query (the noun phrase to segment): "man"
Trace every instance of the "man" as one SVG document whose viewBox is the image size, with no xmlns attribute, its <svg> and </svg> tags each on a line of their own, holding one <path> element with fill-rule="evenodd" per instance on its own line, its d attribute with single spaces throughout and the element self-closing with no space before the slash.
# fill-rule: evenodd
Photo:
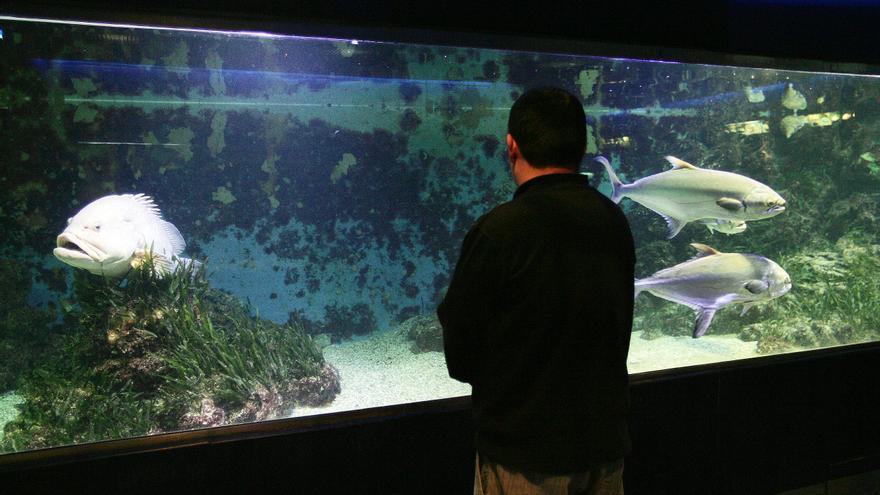
<svg viewBox="0 0 880 495">
<path fill-rule="evenodd" d="M 471 384 L 477 455 L 474 494 L 622 494 L 623 458 L 631 446 L 625 418 L 628 408 L 628 376 L 626 364 L 632 321 L 634 258 L 633 240 L 624 214 L 613 202 L 589 186 L 587 177 L 578 173 L 585 150 L 586 129 L 584 109 L 576 97 L 558 88 L 538 88 L 525 93 L 514 103 L 509 116 L 507 142 L 510 169 L 517 187 L 512 201 L 500 205 L 478 220 L 465 237 L 452 282 L 437 311 L 443 330 L 447 366 L 451 377 Z"/>
</svg>

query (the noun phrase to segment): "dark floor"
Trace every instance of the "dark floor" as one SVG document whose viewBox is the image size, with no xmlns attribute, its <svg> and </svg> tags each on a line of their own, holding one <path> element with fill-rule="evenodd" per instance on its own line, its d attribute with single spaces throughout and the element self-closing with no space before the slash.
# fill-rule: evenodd
<svg viewBox="0 0 880 495">
<path fill-rule="evenodd" d="M 880 470 L 874 471 L 832 480 L 826 483 L 805 487 L 780 493 L 777 495 L 880 495 Z"/>
</svg>

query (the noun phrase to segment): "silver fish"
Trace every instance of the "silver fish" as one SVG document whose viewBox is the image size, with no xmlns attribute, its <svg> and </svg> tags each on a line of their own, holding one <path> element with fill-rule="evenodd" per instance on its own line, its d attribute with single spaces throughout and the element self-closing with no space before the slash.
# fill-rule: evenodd
<svg viewBox="0 0 880 495">
<path fill-rule="evenodd" d="M 678 234 L 687 223 L 702 219 L 715 220 L 748 221 L 772 217 L 784 211 L 786 202 L 779 194 L 769 187 L 748 177 L 734 173 L 700 168 L 671 156 L 664 157 L 673 165 L 673 169 L 642 178 L 630 184 L 622 184 L 607 159 L 600 156 L 595 159 L 603 164 L 610 178 L 613 190 L 611 199 L 617 203 L 626 196 L 661 215 L 667 221 L 670 239 Z"/>
<path fill-rule="evenodd" d="M 84 269 L 94 274 L 110 277 L 124 277 L 132 267 L 143 261 L 146 256 L 151 256 L 158 271 L 168 273 L 177 263 L 184 262 L 198 263 L 179 256 L 185 248 L 185 241 L 176 227 L 163 219 L 158 208 L 150 197 L 142 194 L 107 195 L 90 203 L 68 220 L 68 225 L 56 240 L 57 247 L 52 252 L 61 261 L 75 267 Z"/>
<path fill-rule="evenodd" d="M 723 253 L 703 244 L 691 243 L 698 252 L 696 257 L 672 267 L 661 270 L 649 277 L 635 280 L 635 295 L 645 291 L 667 300 L 688 306 L 698 312 L 693 331 L 693 338 L 701 337 L 707 330 L 717 310 L 731 304 L 745 303 L 742 316 L 755 304 L 773 299 L 787 293 L 791 287 L 791 279 L 785 270 L 772 260 L 755 254 Z"/>
</svg>

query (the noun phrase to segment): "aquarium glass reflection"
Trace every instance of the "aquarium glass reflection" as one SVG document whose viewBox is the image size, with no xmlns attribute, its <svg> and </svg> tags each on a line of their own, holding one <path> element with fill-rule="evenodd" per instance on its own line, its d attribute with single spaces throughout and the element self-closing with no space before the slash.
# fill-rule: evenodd
<svg viewBox="0 0 880 495">
<path fill-rule="evenodd" d="M 515 191 L 506 163 L 504 138 L 509 107 L 526 88 L 559 85 L 582 97 L 588 118 L 588 145 L 583 167 L 593 186 L 619 202 L 629 218 L 637 246 L 637 300 L 628 369 L 636 373 L 873 341 L 880 335 L 880 80 L 875 77 L 616 59 L 593 56 L 360 41 L 77 24 L 2 17 L 0 24 L 0 115 L 3 164 L 0 175 L 0 449 L 2 453 L 279 418 L 310 415 L 467 395 L 470 388 L 447 377 L 435 309 L 450 280 L 462 238 L 472 222 Z"/>
</svg>

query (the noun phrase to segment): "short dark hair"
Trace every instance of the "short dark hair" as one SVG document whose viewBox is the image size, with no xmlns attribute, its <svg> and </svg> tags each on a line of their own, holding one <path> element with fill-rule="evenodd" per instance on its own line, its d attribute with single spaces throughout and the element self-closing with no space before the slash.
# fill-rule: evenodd
<svg viewBox="0 0 880 495">
<path fill-rule="evenodd" d="M 526 160 L 533 166 L 537 168 L 557 166 L 578 170 L 585 152 L 586 142 L 586 120 L 582 104 L 577 97 L 565 90 L 554 87 L 541 87 L 528 90 L 517 99 L 511 109 L 508 122 L 508 133 L 514 138 Z"/>
</svg>

